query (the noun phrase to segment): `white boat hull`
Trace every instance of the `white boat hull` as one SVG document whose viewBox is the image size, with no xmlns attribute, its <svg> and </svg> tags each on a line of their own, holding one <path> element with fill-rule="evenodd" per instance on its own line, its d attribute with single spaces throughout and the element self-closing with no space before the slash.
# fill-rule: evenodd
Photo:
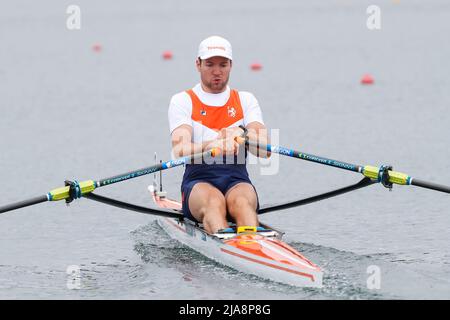
<svg viewBox="0 0 450 320">
<path fill-rule="evenodd" d="M 223 240 L 206 233 L 206 232 L 190 223 L 184 223 L 172 218 L 158 218 L 158 223 L 168 234 L 171 237 L 211 259 L 240 271 L 274 281 L 294 286 L 305 287 L 322 287 L 322 271 L 295 250 L 291 248 L 279 240 L 274 238 L 262 237 L 258 239 L 237 239 L 236 237 L 230 240 Z M 295 265 L 266 258 L 229 244 L 236 242 L 238 246 L 247 245 L 256 245 L 263 250 L 275 252 L 279 255 L 285 255 L 285 261 L 294 260 Z M 285 246 L 280 248 L 280 243 Z M 286 251 L 285 247 L 291 250 Z"/>
</svg>

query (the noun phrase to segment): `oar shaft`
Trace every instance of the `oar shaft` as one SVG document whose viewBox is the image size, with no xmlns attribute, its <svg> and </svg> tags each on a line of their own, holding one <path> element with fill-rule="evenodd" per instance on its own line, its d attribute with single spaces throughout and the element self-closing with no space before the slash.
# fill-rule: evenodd
<svg viewBox="0 0 450 320">
<path fill-rule="evenodd" d="M 90 180 L 84 181 L 79 183 L 81 191 L 81 195 L 87 194 L 93 191 L 97 188 L 128 180 L 157 172 L 163 170 L 183 165 L 189 163 L 207 156 L 214 156 L 221 152 L 219 149 L 212 149 L 201 153 L 199 153 L 164 162 L 148 167 L 113 176 L 113 177 L 103 179 L 96 181 Z M 65 186 L 51 191 L 49 193 L 49 199 L 52 201 L 60 200 L 69 198 L 69 187 Z"/>
<path fill-rule="evenodd" d="M 267 151 L 283 155 L 308 161 L 313 162 L 346 170 L 361 173 L 363 169 L 363 166 L 357 165 L 336 160 L 314 155 L 275 145 L 267 144 L 262 144 L 252 141 L 247 141 L 248 145 L 262 149 Z"/>
<path fill-rule="evenodd" d="M 313 162 L 346 170 L 360 173 L 369 178 L 382 183 L 384 177 L 387 183 L 402 185 L 413 185 L 446 193 L 450 193 L 450 187 L 439 184 L 416 179 L 406 174 L 396 171 L 394 171 L 383 166 L 379 167 L 367 165 L 366 166 L 356 165 L 344 162 L 310 154 L 275 145 L 257 143 L 248 139 L 244 141 L 250 146 L 271 152 L 308 161 Z M 238 139 L 238 143 L 242 143 L 245 139 Z"/>
<path fill-rule="evenodd" d="M 117 175 L 109 178 L 102 179 L 96 182 L 96 187 L 101 187 L 112 184 L 120 182 L 145 175 L 153 173 L 159 171 L 164 170 L 162 164 L 158 164 L 153 166 L 144 168 L 126 173 Z"/>
<path fill-rule="evenodd" d="M 174 167 L 180 166 L 188 163 L 195 162 L 195 160 L 210 156 L 214 157 L 220 154 L 221 150 L 217 148 L 212 149 L 201 153 L 199 153 L 164 162 L 153 166 L 131 171 L 127 173 L 114 176 L 110 178 L 102 179 L 97 181 L 87 180 L 76 184 L 76 189 L 80 196 L 82 196 L 90 193 L 97 188 L 127 180 Z M 66 185 L 66 186 L 58 188 L 52 190 L 46 195 L 33 198 L 0 207 L 0 213 L 9 211 L 48 201 L 55 201 L 69 199 L 72 197 L 71 192 L 71 187 Z"/>
<path fill-rule="evenodd" d="M 0 207 L 0 214 L 9 211 L 21 208 L 48 201 L 48 196 L 46 195 L 42 195 L 44 196 L 40 196 L 10 204 L 6 205 Z"/>
<path fill-rule="evenodd" d="M 145 175 L 151 174 L 160 171 L 179 166 L 189 163 L 207 156 L 214 156 L 221 152 L 217 149 L 212 149 L 202 153 L 194 154 L 190 156 L 182 157 L 174 160 L 170 160 L 162 163 L 136 170 L 121 174 L 108 178 L 102 179 L 96 182 L 96 188 L 101 187 L 115 183 L 120 182 Z"/>
<path fill-rule="evenodd" d="M 443 192 L 448 193 L 450 193 L 450 187 L 448 186 L 443 185 L 435 183 L 424 181 L 419 179 L 413 178 L 410 184 L 413 185 L 425 188 Z"/>
</svg>

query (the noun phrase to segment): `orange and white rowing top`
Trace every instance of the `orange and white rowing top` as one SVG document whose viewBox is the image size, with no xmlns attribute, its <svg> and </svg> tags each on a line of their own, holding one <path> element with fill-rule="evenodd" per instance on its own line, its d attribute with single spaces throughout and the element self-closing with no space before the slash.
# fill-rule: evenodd
<svg viewBox="0 0 450 320">
<path fill-rule="evenodd" d="M 218 131 L 224 128 L 242 125 L 246 126 L 250 123 L 255 121 L 264 124 L 260 107 L 254 95 L 248 92 L 233 90 L 227 87 L 224 92 L 216 94 L 205 92 L 199 83 L 194 88 L 175 94 L 171 99 L 168 113 L 170 132 L 184 124 L 190 125 L 193 129 L 192 143 L 200 143 L 217 138 Z"/>
</svg>

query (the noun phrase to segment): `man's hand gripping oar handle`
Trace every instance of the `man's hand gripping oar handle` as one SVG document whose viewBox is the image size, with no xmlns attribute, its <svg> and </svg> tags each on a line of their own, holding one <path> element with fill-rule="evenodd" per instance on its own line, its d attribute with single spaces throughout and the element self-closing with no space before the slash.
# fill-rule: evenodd
<svg viewBox="0 0 450 320">
<path fill-rule="evenodd" d="M 245 143 L 246 143 L 247 139 L 241 136 L 237 136 L 236 138 L 235 136 L 235 141 L 241 145 Z"/>
<path fill-rule="evenodd" d="M 236 136 L 235 139 L 236 142 L 241 145 L 245 143 L 248 139 L 247 133 L 248 135 L 248 130 L 245 126 L 241 125 L 238 127 L 240 128 L 244 131 L 243 132 L 240 136 Z"/>
</svg>

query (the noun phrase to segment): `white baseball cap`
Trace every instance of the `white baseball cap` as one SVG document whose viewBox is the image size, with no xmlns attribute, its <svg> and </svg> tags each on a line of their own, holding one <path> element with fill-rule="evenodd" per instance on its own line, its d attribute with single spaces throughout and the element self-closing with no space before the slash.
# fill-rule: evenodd
<svg viewBox="0 0 450 320">
<path fill-rule="evenodd" d="M 212 36 L 205 39 L 200 43 L 198 53 L 198 58 L 202 59 L 207 59 L 215 56 L 219 56 L 227 58 L 232 60 L 232 49 L 231 45 L 229 41 L 219 36 Z"/>
</svg>

